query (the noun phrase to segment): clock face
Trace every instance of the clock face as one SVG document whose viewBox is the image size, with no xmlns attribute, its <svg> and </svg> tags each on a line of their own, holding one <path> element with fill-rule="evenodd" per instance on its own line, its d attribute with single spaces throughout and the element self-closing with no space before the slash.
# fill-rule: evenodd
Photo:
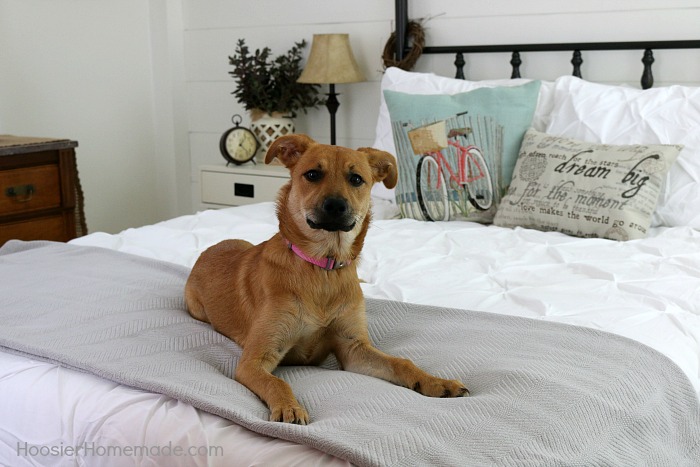
<svg viewBox="0 0 700 467">
<path fill-rule="evenodd" d="M 248 130 L 241 128 L 234 128 L 225 135 L 222 149 L 232 158 L 234 162 L 247 162 L 253 158 L 257 150 L 258 144 L 253 134 Z"/>
</svg>

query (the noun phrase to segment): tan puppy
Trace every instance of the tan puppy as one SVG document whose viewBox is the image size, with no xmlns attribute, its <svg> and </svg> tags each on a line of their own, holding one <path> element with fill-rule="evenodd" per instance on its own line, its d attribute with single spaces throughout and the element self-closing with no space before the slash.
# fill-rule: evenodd
<svg viewBox="0 0 700 467">
<path fill-rule="evenodd" d="M 235 341 L 244 349 L 234 378 L 255 393 L 271 410 L 270 420 L 307 424 L 310 416 L 296 400 L 289 385 L 271 373 L 280 364 L 319 364 L 332 352 L 343 369 L 380 378 L 433 397 L 464 396 L 468 391 L 460 381 L 440 379 L 421 370 L 410 361 L 386 355 L 371 345 L 366 327 L 365 304 L 357 273 L 357 263 L 370 222 L 370 192 L 372 184 L 381 181 L 390 189 L 397 184 L 397 171 L 394 158 L 388 153 L 370 148 L 351 149 L 318 144 L 306 135 L 291 135 L 278 138 L 267 152 L 265 162 L 269 163 L 276 157 L 289 169 L 292 180 L 280 190 L 276 207 L 280 231 L 270 239 L 256 246 L 241 240 L 226 240 L 204 251 L 194 266 L 186 285 L 185 296 L 190 314 L 197 319 L 211 323 L 214 329 Z"/>
</svg>

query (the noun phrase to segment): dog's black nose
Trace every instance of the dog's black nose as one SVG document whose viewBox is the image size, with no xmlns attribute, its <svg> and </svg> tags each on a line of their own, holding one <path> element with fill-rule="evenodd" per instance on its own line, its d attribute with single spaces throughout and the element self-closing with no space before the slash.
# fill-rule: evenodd
<svg viewBox="0 0 700 467">
<path fill-rule="evenodd" d="M 346 214 L 348 207 L 347 202 L 344 198 L 330 197 L 325 199 L 322 205 L 322 208 L 325 214 L 326 214 L 330 217 L 340 217 Z"/>
<path fill-rule="evenodd" d="M 353 215 L 352 205 L 349 204 L 347 200 L 341 197 L 332 196 L 324 199 L 322 203 L 314 209 L 306 219 L 309 226 L 314 229 L 320 229 L 332 232 L 342 231 L 347 232 L 351 231 L 356 225 L 356 220 Z"/>
</svg>

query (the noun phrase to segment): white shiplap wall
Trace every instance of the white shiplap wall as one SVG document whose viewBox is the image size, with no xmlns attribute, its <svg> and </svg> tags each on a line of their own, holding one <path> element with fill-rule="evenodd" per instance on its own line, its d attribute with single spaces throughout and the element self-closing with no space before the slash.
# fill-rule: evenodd
<svg viewBox="0 0 700 467">
<path fill-rule="evenodd" d="M 199 207 L 198 167 L 203 164 L 222 163 L 217 147 L 220 134 L 228 127 L 232 113 L 246 114 L 230 93 L 234 88 L 228 60 L 238 38 L 244 38 L 251 48 L 270 46 L 275 54 L 285 52 L 295 41 L 303 38 L 310 42 L 314 33 L 348 32 L 356 56 L 369 81 L 363 83 L 337 86 L 341 103 L 337 119 L 338 144 L 354 147 L 372 144 L 379 102 L 379 83 L 382 69 L 381 52 L 394 26 L 394 5 L 392 0 L 317 1 L 313 0 L 259 0 L 255 2 L 183 0 L 185 61 L 193 207 Z M 533 0 L 529 2 L 458 0 L 409 0 L 409 17 L 424 18 L 428 45 L 561 42 L 700 39 L 700 1 L 696 0 Z M 638 84 L 642 69 L 641 52 L 598 52 L 584 54 L 584 78 L 601 82 Z M 657 51 L 654 70 L 656 85 L 673 83 L 700 84 L 700 51 Z M 571 72 L 570 53 L 544 54 L 523 54 L 521 71 L 524 77 L 551 79 Z M 468 79 L 504 78 L 510 75 L 509 54 L 466 56 Z M 320 142 L 328 142 L 329 118 L 325 108 L 318 108 L 296 119 L 297 131 L 307 133 Z M 425 56 L 417 64 L 416 71 L 431 71 L 448 76 L 454 75 L 453 56 Z"/>
<path fill-rule="evenodd" d="M 313 34 L 342 32 L 348 34 L 358 62 L 367 77 L 367 82 L 335 86 L 341 103 L 337 116 L 338 144 L 356 147 L 372 144 L 378 106 L 378 83 L 381 78 L 381 50 L 391 31 L 394 7 L 391 1 L 362 1 L 358 2 L 297 0 L 283 2 L 275 0 L 259 0 L 255 2 L 184 0 L 185 29 L 184 34 L 186 75 L 189 118 L 193 206 L 199 206 L 198 169 L 199 165 L 223 162 L 218 150 L 218 142 L 222 132 L 229 127 L 232 114 L 238 113 L 244 116 L 244 124 L 250 124 L 250 118 L 231 94 L 236 85 L 228 73 L 231 69 L 227 59 L 234 51 L 237 40 L 244 37 L 250 49 L 270 47 L 275 55 L 284 53 L 297 41 L 306 38 L 308 54 Z M 328 142 L 330 133 L 328 113 L 324 106 L 295 118 L 296 132 L 306 133 L 321 142 Z"/>
</svg>

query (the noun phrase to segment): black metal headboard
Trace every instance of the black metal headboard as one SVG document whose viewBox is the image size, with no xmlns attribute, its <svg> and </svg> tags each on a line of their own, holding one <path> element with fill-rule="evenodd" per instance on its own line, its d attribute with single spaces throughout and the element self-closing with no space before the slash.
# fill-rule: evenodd
<svg viewBox="0 0 700 467">
<path fill-rule="evenodd" d="M 571 51 L 572 55 L 573 75 L 581 78 L 582 51 L 631 50 L 638 50 L 643 51 L 642 62 L 644 66 L 641 79 L 641 85 L 644 90 L 653 86 L 652 64 L 654 61 L 653 50 L 664 49 L 700 49 L 700 40 L 688 40 L 686 41 L 645 41 L 621 42 L 567 43 L 536 44 L 478 45 L 446 46 L 425 46 L 422 50 L 422 54 L 455 54 L 456 78 L 464 79 L 464 54 L 485 53 L 499 53 L 506 52 L 512 54 L 510 62 L 512 69 L 511 78 L 520 78 L 521 52 L 552 52 Z M 408 16 L 408 0 L 395 0 L 396 38 L 396 60 L 402 60 L 409 51 L 407 34 L 409 21 Z"/>
</svg>

